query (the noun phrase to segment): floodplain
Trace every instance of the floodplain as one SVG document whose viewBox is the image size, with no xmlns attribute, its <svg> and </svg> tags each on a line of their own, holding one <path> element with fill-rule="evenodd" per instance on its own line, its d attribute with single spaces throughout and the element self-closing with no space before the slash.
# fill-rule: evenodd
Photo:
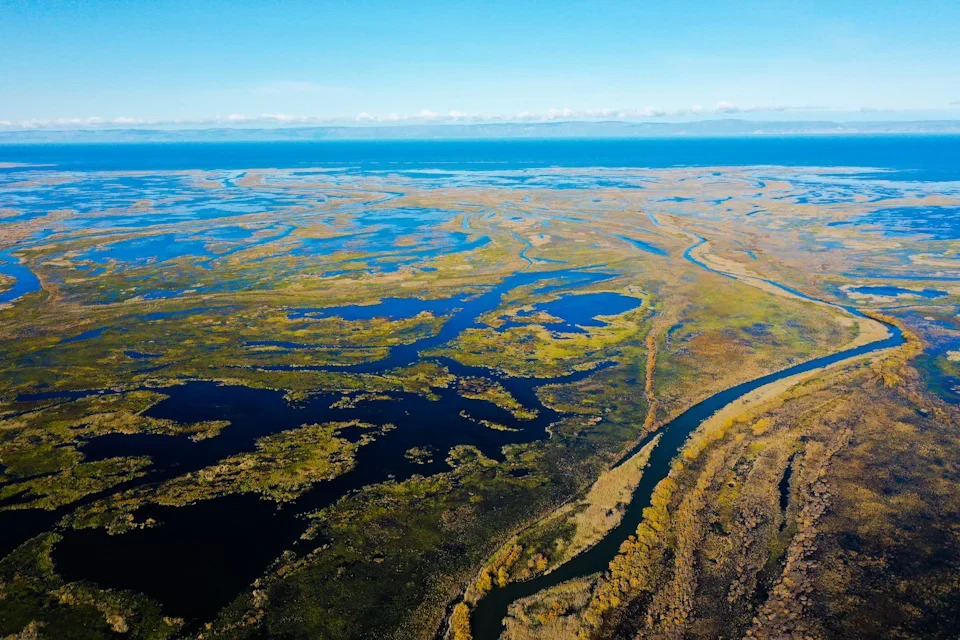
<svg viewBox="0 0 960 640">
<path fill-rule="evenodd" d="M 960 453 L 960 184 L 910 180 L 860 167 L 720 166 L 652 169 L 558 168 L 476 171 L 296 169 L 89 171 L 18 167 L 0 173 L 0 637 L 171 638 L 542 638 L 855 636 L 865 629 L 894 629 L 898 637 L 947 637 L 958 616 Z"/>
</svg>

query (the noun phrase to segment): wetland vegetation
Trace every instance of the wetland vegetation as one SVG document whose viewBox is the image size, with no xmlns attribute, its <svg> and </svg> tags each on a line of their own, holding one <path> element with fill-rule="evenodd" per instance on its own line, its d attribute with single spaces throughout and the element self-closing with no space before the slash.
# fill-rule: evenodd
<svg viewBox="0 0 960 640">
<path fill-rule="evenodd" d="M 960 337 L 956 183 L 916 181 L 851 167 L 560 168 L 418 171 L 307 167 L 295 169 L 79 170 L 17 166 L 0 174 L 0 638 L 437 638 L 599 638 L 949 637 L 957 623 L 960 497 Z"/>
</svg>

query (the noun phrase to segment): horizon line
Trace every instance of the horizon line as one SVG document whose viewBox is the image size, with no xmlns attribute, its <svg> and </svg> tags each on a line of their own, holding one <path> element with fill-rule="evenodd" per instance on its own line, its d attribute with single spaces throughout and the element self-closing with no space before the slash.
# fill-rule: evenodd
<svg viewBox="0 0 960 640">
<path fill-rule="evenodd" d="M 251 126 L 242 124 L 210 126 L 176 127 L 163 126 L 72 128 L 0 129 L 0 142 L 119 142 L 236 141 L 300 141 L 454 139 L 543 139 L 578 138 L 635 139 L 748 137 L 858 135 L 960 135 L 960 119 L 880 120 L 864 121 L 804 120 L 752 120 L 741 118 L 723 118 L 676 122 L 666 121 L 651 122 L 622 120 L 562 120 L 543 122 L 425 123 L 402 123 Z M 219 135 L 224 138 L 210 138 Z"/>
</svg>

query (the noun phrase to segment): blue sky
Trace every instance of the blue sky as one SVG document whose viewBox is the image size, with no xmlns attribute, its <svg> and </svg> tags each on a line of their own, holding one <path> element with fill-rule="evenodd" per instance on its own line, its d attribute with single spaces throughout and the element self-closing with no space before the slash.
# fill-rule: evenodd
<svg viewBox="0 0 960 640">
<path fill-rule="evenodd" d="M 280 123 L 514 120 L 606 118 L 679 120 L 726 116 L 766 119 L 887 119 L 960 117 L 960 2 L 935 0 L 911 3 L 898 1 L 634 2 L 525 1 L 363 2 L 79 2 L 0 0 L 0 121 L 5 127 L 178 122 Z"/>
</svg>

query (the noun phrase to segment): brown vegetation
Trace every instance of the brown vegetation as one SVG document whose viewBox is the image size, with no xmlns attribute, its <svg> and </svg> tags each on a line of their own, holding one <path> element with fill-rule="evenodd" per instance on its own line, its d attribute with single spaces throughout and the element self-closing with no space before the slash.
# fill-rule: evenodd
<svg viewBox="0 0 960 640">
<path fill-rule="evenodd" d="M 598 580 L 554 587 L 513 605 L 507 625 L 510 640 L 562 637 L 601 638 L 718 638 L 902 637 L 907 638 L 950 637 L 948 620 L 955 619 L 960 586 L 950 577 L 960 566 L 960 540 L 953 524 L 960 518 L 960 469 L 953 461 L 960 459 L 960 413 L 925 394 L 909 359 L 919 351 L 919 340 L 907 331 L 905 346 L 871 358 L 860 358 L 833 369 L 798 375 L 791 386 L 773 384 L 774 394 L 759 393 L 706 421 L 688 442 L 666 478 L 655 489 L 643 521 Z"/>
</svg>

